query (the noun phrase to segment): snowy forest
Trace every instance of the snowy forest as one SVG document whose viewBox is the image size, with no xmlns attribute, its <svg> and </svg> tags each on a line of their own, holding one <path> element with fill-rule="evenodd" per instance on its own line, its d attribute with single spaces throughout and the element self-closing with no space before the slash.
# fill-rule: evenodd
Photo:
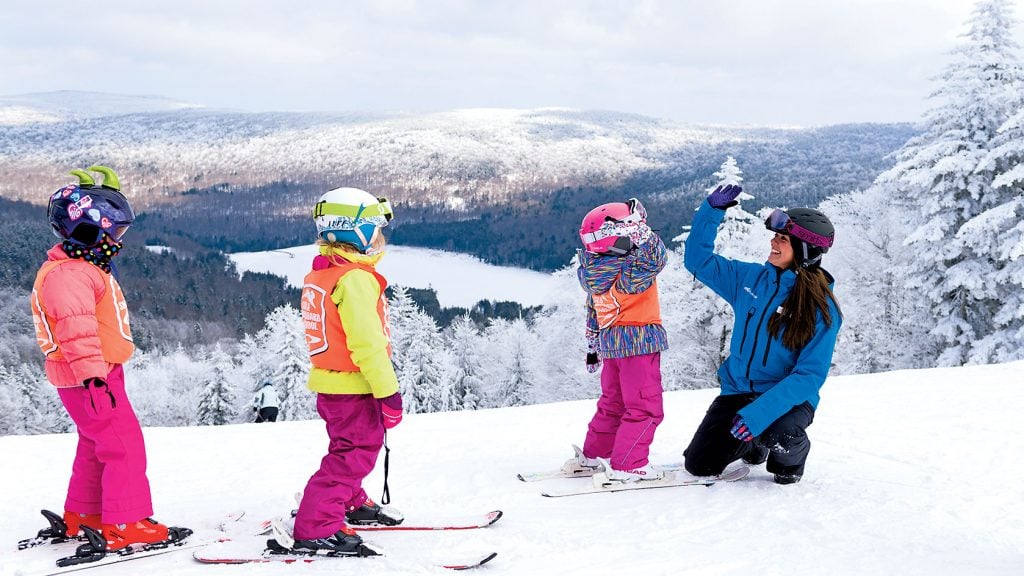
<svg viewBox="0 0 1024 576">
<path fill-rule="evenodd" d="M 866 188 L 831 196 L 819 206 L 836 225 L 836 241 L 823 263 L 836 279 L 835 291 L 845 317 L 831 374 L 857 374 L 913 368 L 1000 363 L 1024 358 L 1024 135 L 1024 74 L 1011 33 L 1014 23 L 1007 0 L 979 0 L 960 43 L 940 75 L 918 132 L 894 154 L 891 165 Z M 598 378 L 585 370 L 584 295 L 577 283 L 574 262 L 553 273 L 561 287 L 538 314 L 513 320 L 493 320 L 483 326 L 464 316 L 443 329 L 416 305 L 405 290 L 396 290 L 389 304 L 393 356 L 407 413 L 510 406 L 595 397 L 599 391 Z M 252 398 L 258 385 L 269 380 L 282 398 L 281 415 L 286 421 L 316 418 L 312 394 L 304 387 L 308 364 L 299 313 L 294 306 L 282 306 L 268 315 L 263 329 L 242 339 L 197 349 L 153 350 L 139 353 L 126 365 L 129 393 L 144 426 L 213 425 L 253 421 Z M 669 264 L 660 277 L 662 315 L 671 347 L 661 358 L 665 390 L 716 387 L 715 370 L 726 353 L 733 316 L 727 305 L 682 268 L 685 229 L 661 231 L 670 248 Z M 68 431 L 71 426 L 39 367 L 25 363 L 0 364 L 0 435 Z M 740 200 L 765 207 L 750 213 L 739 206 L 729 209 L 718 239 L 718 252 L 735 259 L 761 262 L 767 258 L 770 234 L 762 224 L 773 200 L 747 188 Z M 743 168 L 729 155 L 714 176 L 715 183 L 743 183 Z"/>
</svg>

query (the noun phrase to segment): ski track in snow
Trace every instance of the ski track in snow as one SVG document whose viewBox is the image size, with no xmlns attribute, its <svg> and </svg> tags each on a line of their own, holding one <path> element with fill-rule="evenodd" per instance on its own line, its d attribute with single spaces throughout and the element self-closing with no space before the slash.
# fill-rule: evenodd
<svg viewBox="0 0 1024 576">
<path fill-rule="evenodd" d="M 571 454 L 569 443 L 581 443 L 594 408 L 593 400 L 471 412 L 409 415 L 389 436 L 391 502 L 409 518 L 463 517 L 501 508 L 506 515 L 492 528 L 454 532 L 365 533 L 364 538 L 385 548 L 387 558 L 324 561 L 303 565 L 204 566 L 185 551 L 97 569 L 96 575 L 114 576 L 144 573 L 196 575 L 358 573 L 362 575 L 449 573 L 433 564 L 470 558 L 494 550 L 500 554 L 480 574 L 567 574 L 624 573 L 690 575 L 1002 575 L 1018 573 L 1024 564 L 1024 489 L 1018 479 L 1024 442 L 1016 427 L 1024 393 L 1024 361 L 1002 365 L 900 372 L 830 378 L 810 433 L 813 445 L 804 480 L 795 486 L 776 486 L 762 465 L 737 483 L 549 499 L 538 496 L 541 490 L 588 480 L 566 479 L 523 484 L 515 474 L 559 466 Z M 321 421 L 184 428 L 146 428 L 157 520 L 204 530 L 212 530 L 227 512 L 244 508 L 248 515 L 233 530 L 288 511 L 327 447 Z M 0 512 L 8 521 L 1 526 L 0 575 L 29 576 L 51 568 L 56 550 L 14 551 L 16 540 L 34 535 L 44 522 L 37 509 L 61 510 L 75 444 L 74 434 L 0 438 L 5 473 L 0 476 Z M 651 457 L 653 462 L 676 462 L 716 391 L 701 390 L 666 393 L 666 420 L 658 430 Z M 372 498 L 381 498 L 383 459 L 364 484 Z"/>
</svg>

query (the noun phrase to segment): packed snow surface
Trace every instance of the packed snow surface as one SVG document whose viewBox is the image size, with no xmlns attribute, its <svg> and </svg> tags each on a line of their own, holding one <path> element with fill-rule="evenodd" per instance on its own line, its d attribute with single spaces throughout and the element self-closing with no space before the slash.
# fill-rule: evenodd
<svg viewBox="0 0 1024 576">
<path fill-rule="evenodd" d="M 467 412 L 408 415 L 389 435 L 391 502 L 410 522 L 504 510 L 505 517 L 491 528 L 463 532 L 363 533 L 387 552 L 386 558 L 329 560 L 307 565 L 200 566 L 184 551 L 101 568 L 103 575 L 168 574 L 216 576 L 262 574 L 445 574 L 433 565 L 496 550 L 500 555 L 479 574 L 810 575 L 1018 575 L 1024 563 L 1024 483 L 1020 482 L 1024 437 L 1019 432 L 1019 416 L 1024 395 L 1024 361 L 1010 364 L 836 377 L 828 381 L 810 434 L 813 446 L 802 483 L 779 487 L 761 465 L 742 481 L 710 487 L 687 487 L 550 499 L 539 496 L 541 490 L 589 482 L 583 479 L 522 483 L 515 474 L 557 467 L 570 455 L 570 443 L 581 443 L 594 408 L 593 400 Z M 326 450 L 327 440 L 321 421 L 203 427 L 145 429 L 157 519 L 209 532 L 230 511 L 245 510 L 249 521 L 286 514 Z M 0 574 L 37 575 L 52 565 L 57 550 L 15 551 L 15 542 L 42 528 L 41 508 L 61 510 L 76 442 L 75 434 L 0 437 L 2 506 Z M 677 461 L 716 391 L 701 390 L 666 393 L 666 420 L 658 430 L 650 457 L 655 464 Z M 371 497 L 380 498 L 383 479 L 383 456 L 364 485 Z"/>
</svg>

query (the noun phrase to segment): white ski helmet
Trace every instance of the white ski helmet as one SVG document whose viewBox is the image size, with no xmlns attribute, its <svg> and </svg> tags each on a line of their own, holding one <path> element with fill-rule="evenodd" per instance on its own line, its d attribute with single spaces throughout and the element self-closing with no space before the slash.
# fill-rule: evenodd
<svg viewBox="0 0 1024 576">
<path fill-rule="evenodd" d="M 364 255 L 369 250 L 380 228 L 386 227 L 393 215 L 390 204 L 386 198 L 378 198 L 361 189 L 344 187 L 328 191 L 322 195 L 312 211 L 319 238 L 329 242 L 339 242 L 351 245 Z"/>
</svg>

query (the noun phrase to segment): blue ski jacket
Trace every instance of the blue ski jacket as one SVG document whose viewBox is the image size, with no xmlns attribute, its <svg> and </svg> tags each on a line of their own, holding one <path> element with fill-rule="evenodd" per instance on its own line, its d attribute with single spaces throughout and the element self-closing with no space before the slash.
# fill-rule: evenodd
<svg viewBox="0 0 1024 576">
<path fill-rule="evenodd" d="M 684 266 L 699 280 L 728 302 L 734 310 L 735 319 L 728 357 L 719 368 L 718 373 L 722 395 L 749 393 L 760 394 L 755 400 L 738 412 L 754 435 L 759 435 L 776 420 L 797 405 L 807 402 L 816 409 L 820 398 L 819 391 L 828 374 L 841 321 L 841 317 L 836 303 L 829 299 L 831 326 L 826 326 L 823 316 L 819 313 L 815 334 L 803 348 L 792 351 L 782 344 L 781 337 L 772 337 L 768 331 L 769 316 L 780 310 L 797 277 L 793 271 L 780 269 L 769 263 L 759 264 L 733 260 L 714 254 L 714 245 L 719 225 L 724 219 L 725 211 L 713 208 L 705 200 L 698 210 L 685 245 Z"/>
</svg>

